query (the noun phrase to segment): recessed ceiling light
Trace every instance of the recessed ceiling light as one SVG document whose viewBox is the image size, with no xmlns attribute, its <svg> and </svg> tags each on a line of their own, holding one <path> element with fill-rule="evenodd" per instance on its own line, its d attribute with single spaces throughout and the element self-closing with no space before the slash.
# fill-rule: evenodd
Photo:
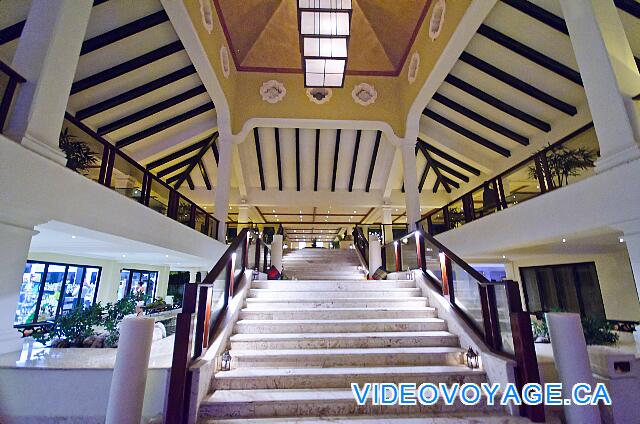
<svg viewBox="0 0 640 424">
<path fill-rule="evenodd" d="M 619 237 L 619 242 L 622 243 L 624 243 L 624 239 L 621 237 L 620 239 Z"/>
<path fill-rule="evenodd" d="M 501 258 L 506 259 L 506 256 L 504 255 L 501 256 L 503 257 Z"/>
<path fill-rule="evenodd" d="M 272 213 L 275 213 L 275 209 L 272 209 Z"/>
<path fill-rule="evenodd" d="M 165 255 L 165 258 L 169 258 L 169 255 Z"/>
<path fill-rule="evenodd" d="M 562 240 L 562 243 L 566 243 L 566 239 L 564 237 Z"/>
<path fill-rule="evenodd" d="M 74 235 L 71 236 L 72 239 L 76 239 L 76 236 Z"/>
<path fill-rule="evenodd" d="M 126 258 L 126 255 L 124 254 L 121 255 L 123 256 L 121 257 Z"/>
<path fill-rule="evenodd" d="M 356 214 L 356 211 L 354 209 L 353 213 Z"/>
</svg>

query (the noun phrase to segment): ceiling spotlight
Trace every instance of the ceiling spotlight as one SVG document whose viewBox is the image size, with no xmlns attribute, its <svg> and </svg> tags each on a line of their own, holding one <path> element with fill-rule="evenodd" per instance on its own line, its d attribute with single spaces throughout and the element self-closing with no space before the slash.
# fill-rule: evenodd
<svg viewBox="0 0 640 424">
<path fill-rule="evenodd" d="M 124 254 L 121 255 L 123 256 L 121 257 L 126 258 L 126 255 Z"/>
<path fill-rule="evenodd" d="M 169 255 L 165 255 L 165 258 L 169 258 Z"/>
<path fill-rule="evenodd" d="M 564 237 L 562 240 L 562 243 L 566 243 L 566 239 Z"/>
<path fill-rule="evenodd" d="M 275 213 L 275 209 L 272 209 L 272 213 Z"/>
<path fill-rule="evenodd" d="M 74 235 L 71 236 L 72 239 L 76 239 L 76 236 Z"/>
<path fill-rule="evenodd" d="M 503 257 L 501 258 L 506 259 L 506 256 L 504 255 L 501 256 Z"/>
<path fill-rule="evenodd" d="M 624 239 L 621 237 L 620 239 L 619 237 L 619 242 L 622 243 L 624 243 Z"/>
</svg>

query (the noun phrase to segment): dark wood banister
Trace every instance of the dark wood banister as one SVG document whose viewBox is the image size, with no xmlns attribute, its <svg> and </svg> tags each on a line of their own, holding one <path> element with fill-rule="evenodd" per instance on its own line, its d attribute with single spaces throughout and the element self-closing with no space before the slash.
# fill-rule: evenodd
<svg viewBox="0 0 640 424">
<path fill-rule="evenodd" d="M 251 230 L 248 228 L 244 228 L 232 242 L 227 249 L 223 254 L 218 261 L 207 275 L 200 285 L 204 286 L 213 284 L 217 276 L 222 272 L 231 256 L 238 248 L 242 242 L 246 242 L 246 234 Z"/>
</svg>

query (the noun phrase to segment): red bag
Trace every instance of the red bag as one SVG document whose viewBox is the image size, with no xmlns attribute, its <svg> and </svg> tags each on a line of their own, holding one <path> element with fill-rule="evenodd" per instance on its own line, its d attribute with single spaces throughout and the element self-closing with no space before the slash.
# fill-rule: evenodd
<svg viewBox="0 0 640 424">
<path fill-rule="evenodd" d="M 281 278 L 281 274 L 279 270 L 274 266 L 270 266 L 272 267 L 268 270 L 267 275 L 268 280 L 280 280 Z"/>
</svg>

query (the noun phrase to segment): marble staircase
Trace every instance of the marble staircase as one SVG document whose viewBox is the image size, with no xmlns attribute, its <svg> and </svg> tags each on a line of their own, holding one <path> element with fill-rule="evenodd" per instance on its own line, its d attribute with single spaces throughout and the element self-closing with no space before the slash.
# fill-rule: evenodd
<svg viewBox="0 0 640 424">
<path fill-rule="evenodd" d="M 466 406 L 460 403 L 448 406 L 441 402 L 430 406 L 356 406 L 349 383 L 451 383 L 482 382 L 487 380 L 483 370 L 473 370 L 463 365 L 464 350 L 459 344 L 458 337 L 448 331 L 447 323 L 438 316 L 412 280 L 365 281 L 357 268 L 357 258 L 351 250 L 306 249 L 285 255 L 285 273 L 290 269 L 300 280 L 268 281 L 254 281 L 230 339 L 231 370 L 217 372 L 212 381 L 212 391 L 199 408 L 199 422 L 204 423 L 297 422 L 306 420 L 372 419 L 377 416 L 392 420 L 394 416 L 443 418 L 454 416 L 477 417 L 480 422 L 488 417 L 508 419 L 500 409 L 486 405 Z M 341 277 L 331 279 L 327 272 L 312 272 L 320 264 Z"/>
</svg>

